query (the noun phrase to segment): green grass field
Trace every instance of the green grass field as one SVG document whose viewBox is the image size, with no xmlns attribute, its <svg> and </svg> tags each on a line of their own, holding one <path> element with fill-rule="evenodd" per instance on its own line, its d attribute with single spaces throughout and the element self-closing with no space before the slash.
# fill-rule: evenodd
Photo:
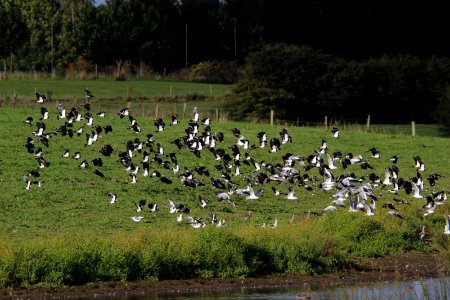
<svg viewBox="0 0 450 300">
<path fill-rule="evenodd" d="M 80 101 L 84 101 L 84 88 L 90 89 L 94 93 L 95 99 L 111 99 L 122 98 L 126 99 L 129 95 L 133 98 L 170 97 L 184 96 L 188 94 L 196 94 L 215 97 L 221 96 L 230 91 L 230 85 L 194 83 L 188 82 L 178 82 L 151 80 L 136 80 L 124 81 L 108 80 L 104 79 L 100 80 L 54 80 L 50 79 L 44 80 L 40 79 L 36 80 L 30 79 L 17 79 L 13 80 L 0 80 L 0 98 L 8 97 L 11 98 L 15 92 L 20 99 L 35 100 L 35 90 L 47 95 L 47 91 L 52 91 L 53 98 L 63 101 L 79 99 Z"/>
<path fill-rule="evenodd" d="M 3 166 L 0 172 L 3 192 L 0 198 L 1 219 L 0 236 L 0 286 L 67 285 L 97 281 L 146 279 L 155 280 L 200 277 L 238 277 L 255 276 L 267 273 L 321 273 L 349 266 L 354 256 L 381 256 L 412 251 L 428 252 L 436 249 L 448 254 L 448 238 L 443 233 L 445 218 L 450 212 L 447 202 L 438 206 L 435 213 L 425 217 L 420 210 L 428 202 L 424 199 L 433 192 L 450 190 L 448 139 L 437 137 L 381 134 L 344 129 L 339 138 L 332 138 L 329 128 L 287 127 L 293 143 L 282 144 L 280 151 L 273 153 L 267 148 L 258 147 L 257 132 L 266 131 L 268 138 L 277 137 L 283 127 L 264 124 L 213 121 L 210 133 L 224 132 L 224 141 L 216 145 L 230 155 L 232 146 L 238 142 L 230 129 L 239 128 L 255 149 L 241 150 L 240 176 L 234 176 L 235 168 L 230 171 L 231 181 L 225 185 L 244 190 L 249 180 L 255 190 L 264 189 L 259 199 L 247 200 L 247 194 L 231 194 L 236 206 L 217 199 L 216 195 L 229 189 L 213 187 L 211 178 L 224 180 L 225 171 L 210 150 L 205 147 L 198 158 L 186 145 L 179 149 L 172 141 L 186 135 L 190 113 L 176 125 L 169 125 L 170 117 L 165 117 L 166 126 L 164 132 L 157 132 L 153 118 L 141 116 L 138 109 L 132 110 L 142 131 L 133 134 L 128 117 L 120 118 L 117 111 L 102 118 L 94 116 L 98 109 L 93 108 L 94 125 L 112 125 L 113 132 L 104 134 L 90 146 L 86 145 L 86 133 L 93 130 L 84 120 L 74 123 L 73 131 L 83 127 L 85 132 L 70 138 L 59 131 L 65 120 L 58 120 L 56 108 L 50 107 L 45 132 L 50 135 L 48 148 L 33 133 L 41 116 L 39 104 L 18 108 L 2 108 L 0 117 L 1 159 Z M 418 174 L 412 157 L 419 155 L 425 163 L 423 199 L 416 199 L 401 189 L 397 195 L 387 192 L 393 186 L 373 186 L 373 193 L 377 198 L 375 216 L 366 216 L 364 212 L 350 213 L 347 199 L 345 207 L 330 213 L 321 213 L 329 205 L 336 190 L 321 190 L 323 178 L 317 167 L 306 170 L 294 164 L 302 177 L 307 173 L 309 190 L 294 181 L 281 183 L 273 181 L 263 184 L 257 181 L 257 174 L 270 174 L 269 167 L 285 164 L 281 156 L 290 153 L 305 157 L 316 153 L 323 138 L 327 141 L 329 154 L 339 151 L 344 154 L 361 155 L 373 168 L 363 169 L 359 164 L 349 165 L 345 170 L 339 162 L 338 168 L 331 171 L 335 178 L 352 173 L 367 184 L 371 172 L 383 179 L 385 169 L 392 166 L 391 156 L 398 155 L 399 177 L 409 181 Z M 133 151 L 132 161 L 139 166 L 136 183 L 132 183 L 129 173 L 119 161 L 119 154 L 127 151 L 127 143 L 146 142 L 148 133 L 154 136 L 154 142 L 144 146 L 142 151 Z M 157 171 L 174 181 L 170 184 L 162 183 L 158 177 L 143 177 L 143 150 L 150 153 L 150 173 Z M 33 138 L 36 149 L 42 146 L 42 156 L 51 164 L 47 167 L 39 169 L 35 153 L 29 153 L 24 145 L 28 138 Z M 182 222 L 177 222 L 178 213 L 170 214 L 167 199 L 184 204 L 191 209 Z M 179 177 L 186 171 L 190 171 L 199 183 L 197 187 L 184 186 Z M 143 199 L 148 203 L 157 203 L 159 209 L 152 214 L 146 206 L 141 213 L 136 211 L 136 203 Z M 204 228 L 195 229 L 185 220 L 187 215 L 206 221 Z M 209 211 L 226 221 L 227 226 L 219 228 L 210 223 Z M 244 163 L 246 151 L 263 167 L 258 171 Z M 389 215 L 383 204 L 395 205 L 403 219 Z M 103 156 L 99 151 L 107 143 L 115 150 L 110 157 Z M 168 153 L 175 153 L 180 170 L 175 174 Z M 286 200 L 285 196 L 291 186 L 297 194 L 297 200 Z M 432 187 L 425 178 L 434 173 L 441 175 Z M 375 159 L 368 150 L 374 146 L 381 151 L 381 158 Z M 24 176 L 33 181 L 43 181 L 42 186 L 32 184 L 27 191 Z M 156 159 L 156 143 L 163 145 L 164 154 Z M 201 166 L 207 167 L 210 175 L 201 175 L 194 170 Z M 112 205 L 107 192 L 117 193 L 119 199 Z M 418 235 L 424 225 L 426 229 L 426 239 L 420 239 Z M 199 195 L 209 202 L 205 208 L 200 207 Z M 92 160 L 102 158 L 103 166 L 94 166 Z M 33 170 L 39 170 L 40 178 L 27 175 Z M 81 160 L 89 161 L 89 168 L 80 168 Z M 31 115 L 34 120 L 32 125 L 26 124 L 25 119 Z M 78 161 L 72 157 L 77 150 L 82 154 Z M 280 189 L 281 195 L 275 196 L 271 188 Z M 140 222 L 134 222 L 131 217 L 144 216 Z M 104 178 L 93 173 L 96 168 L 104 174 Z M 61 157 L 66 149 L 71 152 L 68 158 Z M 198 136 L 205 130 L 206 125 L 200 125 Z M 407 200 L 408 205 L 398 204 L 399 199 Z M 249 211 L 252 215 L 247 221 L 243 218 Z M 200 109 L 200 120 L 205 115 Z M 276 221 L 278 227 L 270 227 Z"/>
</svg>

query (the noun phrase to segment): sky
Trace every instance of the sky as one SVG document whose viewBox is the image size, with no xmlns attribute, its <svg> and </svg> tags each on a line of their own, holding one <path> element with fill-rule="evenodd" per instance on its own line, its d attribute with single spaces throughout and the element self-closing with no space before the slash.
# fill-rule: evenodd
<svg viewBox="0 0 450 300">
<path fill-rule="evenodd" d="M 101 4 L 105 4 L 105 1 L 107 0 L 94 0 L 94 4 L 97 6 Z"/>
</svg>

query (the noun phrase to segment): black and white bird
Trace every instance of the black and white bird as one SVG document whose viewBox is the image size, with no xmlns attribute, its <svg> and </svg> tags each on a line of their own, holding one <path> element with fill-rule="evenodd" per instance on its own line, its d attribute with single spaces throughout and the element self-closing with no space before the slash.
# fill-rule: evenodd
<svg viewBox="0 0 450 300">
<path fill-rule="evenodd" d="M 267 136 L 266 132 L 260 131 L 259 133 L 258 131 L 257 137 L 259 141 L 259 147 L 261 148 L 265 148 L 265 147 L 267 143 Z"/>
<path fill-rule="evenodd" d="M 129 116 L 130 114 L 130 109 L 128 108 L 124 108 L 120 110 L 118 114 L 120 118 L 124 118 L 125 116 Z"/>
<path fill-rule="evenodd" d="M 95 98 L 94 97 L 93 93 L 88 89 L 86 88 L 84 89 L 85 93 L 85 97 L 87 101 L 88 99 L 88 102 L 91 98 Z"/>
<path fill-rule="evenodd" d="M 154 122 L 155 127 L 156 125 L 156 130 L 157 132 L 161 132 L 165 130 L 165 123 L 163 119 L 164 118 L 157 118 Z"/>
<path fill-rule="evenodd" d="M 40 156 L 38 157 L 36 157 L 36 159 L 38 163 L 40 169 L 42 169 L 50 166 L 50 162 L 47 161 L 44 157 Z"/>
<path fill-rule="evenodd" d="M 270 148 L 269 152 L 273 152 L 272 153 L 279 151 L 281 148 L 281 144 L 279 139 L 275 137 L 274 137 L 270 139 Z"/>
<path fill-rule="evenodd" d="M 146 204 L 146 200 L 144 199 L 139 200 L 136 204 L 135 202 L 136 209 L 136 212 L 141 212 L 145 206 Z"/>
<path fill-rule="evenodd" d="M 285 199 L 290 200 L 295 200 L 297 199 L 294 188 L 291 186 L 290 185 L 288 193 L 285 197 Z"/>
<path fill-rule="evenodd" d="M 33 121 L 33 117 L 30 116 L 26 118 L 25 123 L 31 125 L 32 125 Z"/>
<path fill-rule="evenodd" d="M 102 178 L 106 177 L 105 176 L 100 170 L 96 169 L 95 169 L 93 173 L 94 174 Z"/>
<path fill-rule="evenodd" d="M 148 203 L 147 207 L 148 207 L 150 212 L 153 213 L 157 211 L 158 209 L 158 204 L 156 203 Z"/>
<path fill-rule="evenodd" d="M 283 128 L 281 132 L 278 134 L 280 134 L 281 142 L 282 144 L 291 143 L 292 143 L 292 139 L 288 132 L 287 128 Z"/>
<path fill-rule="evenodd" d="M 49 117 L 49 112 L 47 108 L 43 107 L 41 107 L 40 111 L 42 116 L 41 119 L 42 120 L 47 120 Z"/>
<path fill-rule="evenodd" d="M 336 127 L 334 125 L 331 131 L 332 133 L 332 137 L 334 138 L 338 138 L 340 133 L 339 129 Z"/>
<path fill-rule="evenodd" d="M 112 192 L 108 192 L 107 194 L 110 198 L 110 204 L 115 204 L 117 202 L 117 198 L 118 198 L 117 194 L 116 194 Z"/>
<path fill-rule="evenodd" d="M 47 97 L 43 94 L 39 93 L 41 92 L 36 91 L 35 93 L 36 99 L 36 103 L 43 103 L 47 101 Z"/>
</svg>

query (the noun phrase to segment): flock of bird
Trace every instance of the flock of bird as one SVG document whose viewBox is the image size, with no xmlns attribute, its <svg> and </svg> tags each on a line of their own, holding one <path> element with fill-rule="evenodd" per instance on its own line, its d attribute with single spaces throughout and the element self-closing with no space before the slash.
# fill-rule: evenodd
<svg viewBox="0 0 450 300">
<path fill-rule="evenodd" d="M 313 153 L 302 155 L 288 152 L 282 153 L 285 145 L 294 142 L 287 128 L 280 130 L 279 136 L 269 137 L 265 131 L 259 131 L 250 139 L 238 128 L 229 129 L 232 136 L 231 147 L 223 146 L 227 134 L 212 131 L 210 118 L 200 118 L 198 109 L 194 108 L 190 119 L 182 123 L 174 113 L 169 119 L 159 118 L 154 120 L 155 131 L 146 133 L 128 107 L 117 112 L 117 117 L 128 121 L 125 126 L 132 137 L 120 149 L 107 143 L 107 136 L 114 133 L 110 124 L 97 125 L 99 119 L 107 120 L 105 112 L 92 113 L 90 101 L 95 97 L 90 90 L 85 89 L 86 104 L 68 110 L 62 105 L 58 105 L 55 112 L 50 111 L 44 106 L 47 101 L 46 96 L 36 91 L 36 103 L 40 105 L 40 119 L 35 121 L 32 116 L 25 119 L 25 123 L 34 128 L 24 145 L 27 152 L 37 161 L 37 168 L 24 175 L 25 189 L 30 191 L 34 186 L 42 187 L 45 181 L 39 180 L 41 170 L 52 167 L 52 163 L 45 159 L 47 149 L 51 147 L 51 140 L 54 135 L 70 138 L 85 136 L 84 147 L 98 147 L 99 157 L 92 160 L 83 159 L 79 151 L 72 154 L 70 148 L 61 153 L 61 159 L 73 158 L 79 162 L 79 169 L 93 169 L 92 174 L 104 178 L 102 158 L 113 157 L 129 176 L 129 184 L 136 184 L 140 177 L 153 177 L 161 184 L 171 185 L 177 179 L 186 187 L 194 188 L 208 186 L 213 190 L 216 201 L 229 203 L 230 207 L 236 207 L 239 201 L 253 201 L 265 196 L 268 184 L 275 197 L 282 197 L 287 201 L 297 201 L 300 189 L 318 195 L 318 191 L 324 191 L 321 197 L 330 193 L 330 203 L 317 214 L 321 215 L 346 208 L 351 213 L 365 213 L 369 218 L 378 214 L 377 204 L 383 192 L 396 195 L 403 193 L 404 197 L 394 198 L 397 203 L 385 203 L 380 207 L 387 209 L 386 214 L 401 219 L 402 215 L 395 205 L 408 205 L 415 199 L 426 201 L 419 212 L 425 217 L 436 212 L 438 206 L 447 203 L 447 194 L 444 189 L 438 189 L 437 184 L 441 175 L 436 173 L 428 173 L 424 162 L 418 154 L 412 158 L 415 176 L 406 179 L 400 176 L 398 164 L 399 157 L 395 155 L 389 158 L 390 166 L 385 168 L 384 174 L 376 174 L 372 165 L 362 154 L 342 153 L 338 151 L 330 151 L 326 139 L 322 139 Z M 208 220 L 194 217 L 193 211 L 185 204 L 171 200 L 172 195 L 165 200 L 168 214 L 175 214 L 174 220 L 180 223 L 190 224 L 193 228 L 201 228 L 211 224 L 217 227 L 228 226 L 227 221 L 208 211 Z M 142 199 L 134 203 L 135 214 L 129 218 L 138 223 L 145 218 L 144 212 L 154 214 L 161 209 L 157 203 Z M 171 131 L 184 125 L 183 135 L 169 143 L 175 145 L 178 152 L 166 152 L 160 138 L 168 129 L 166 121 Z M 208 166 L 200 165 L 180 166 L 176 154 L 187 151 L 192 153 L 192 159 L 208 156 L 212 163 Z M 379 160 L 385 157 L 373 146 L 366 151 L 371 160 Z M 107 195 L 110 205 L 115 205 L 121 196 L 111 190 Z M 49 131 L 45 122 L 53 116 L 61 125 Z M 210 202 L 198 194 L 197 206 L 206 210 Z M 251 153 L 265 150 L 267 159 L 258 161 Z M 337 127 L 332 127 L 330 139 L 340 139 L 340 132 Z M 367 173 L 359 179 L 352 170 L 355 166 Z M 282 152 L 281 161 L 270 162 L 272 154 Z M 449 215 L 444 222 L 444 234 L 450 234 Z M 278 227 L 278 218 L 273 223 L 260 226 L 274 228 Z M 241 220 L 249 220 L 253 214 L 250 210 Z M 221 174 L 213 177 L 212 167 Z M 288 222 L 293 222 L 294 216 Z M 410 201 L 403 199 L 409 197 Z"/>
</svg>

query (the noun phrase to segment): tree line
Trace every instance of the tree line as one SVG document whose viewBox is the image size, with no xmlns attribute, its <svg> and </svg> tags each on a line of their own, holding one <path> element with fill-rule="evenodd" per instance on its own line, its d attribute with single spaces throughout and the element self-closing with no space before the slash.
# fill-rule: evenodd
<svg viewBox="0 0 450 300">
<path fill-rule="evenodd" d="M 399 54 L 416 55 L 420 57 L 445 56 L 450 53 L 450 46 L 446 41 L 447 20 L 450 16 L 450 6 L 433 1 L 389 1 L 383 0 L 372 3 L 350 0 L 283 1 L 259 0 L 107 0 L 105 5 L 96 6 L 94 0 L 0 0 L 0 58 L 8 68 L 16 70 L 50 71 L 66 68 L 79 59 L 102 66 L 115 65 L 127 62 L 132 65 L 144 65 L 159 72 L 181 69 L 209 60 L 230 61 L 242 64 L 247 56 L 267 44 L 282 43 L 312 47 L 347 59 L 364 59 L 385 54 L 395 55 Z"/>
<path fill-rule="evenodd" d="M 275 108 L 284 119 L 294 119 L 303 115 L 309 118 L 332 112 L 338 117 L 348 113 L 377 114 L 386 119 L 448 123 L 450 111 L 448 83 L 450 68 L 448 57 L 450 47 L 445 39 L 450 7 L 431 1 L 380 1 L 369 3 L 353 0 L 282 1 L 254 0 L 106 0 L 106 4 L 96 6 L 94 0 L 0 0 L 0 73 L 37 72 L 64 76 L 96 71 L 98 67 L 112 72 L 118 80 L 127 72 L 165 75 L 171 72 L 181 72 L 193 80 L 217 83 L 238 83 L 229 101 L 236 101 L 234 116 L 242 119 Z"/>
</svg>

